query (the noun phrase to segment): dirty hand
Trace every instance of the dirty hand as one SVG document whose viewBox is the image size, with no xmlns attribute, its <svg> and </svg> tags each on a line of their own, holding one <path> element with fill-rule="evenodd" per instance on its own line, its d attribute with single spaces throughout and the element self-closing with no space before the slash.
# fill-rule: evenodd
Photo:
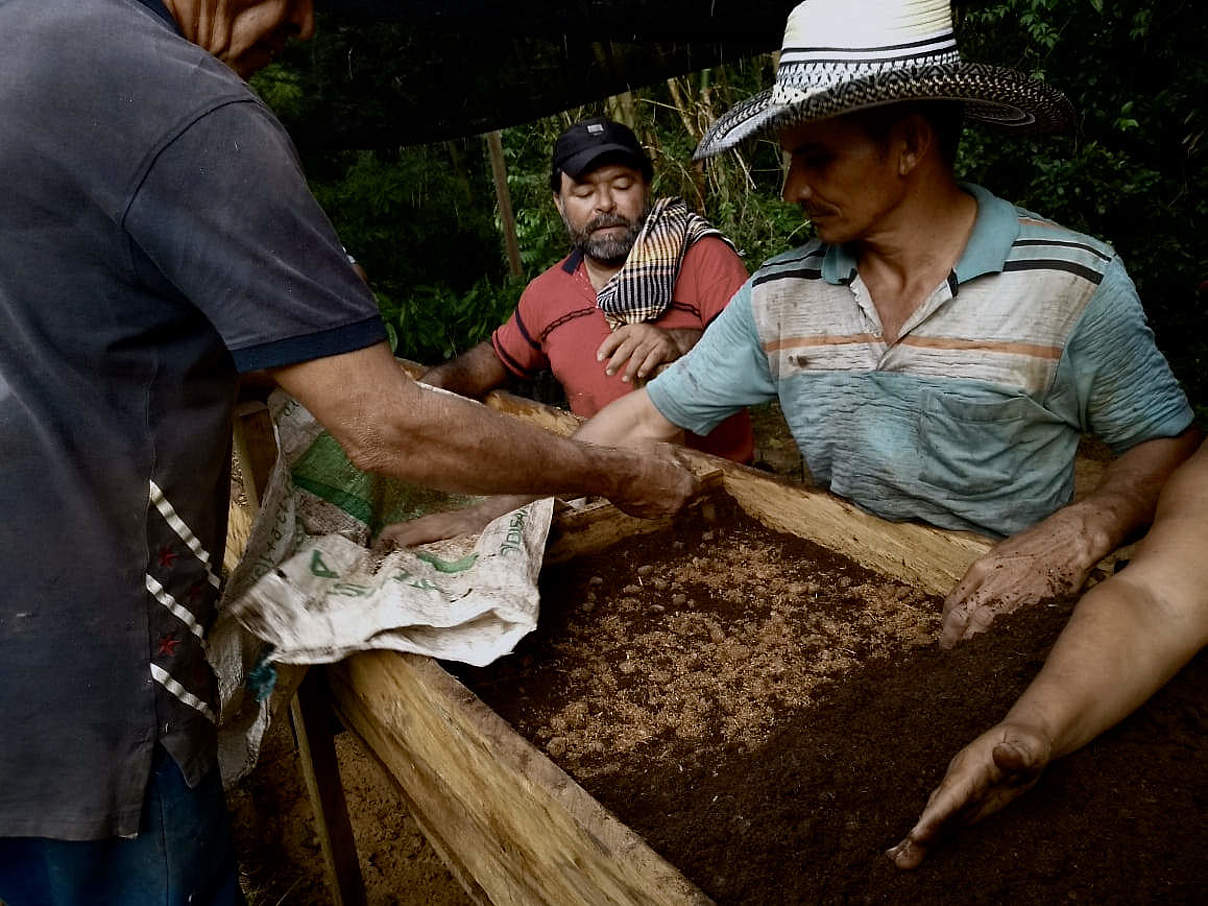
<svg viewBox="0 0 1208 906">
<path fill-rule="evenodd" d="M 974 823 L 1000 809 L 1034 785 L 1051 758 L 1052 744 L 1042 733 L 1025 725 L 1004 721 L 982 735 L 960 751 L 950 763 L 944 779 L 932 793 L 918 822 L 904 839 L 886 853 L 899 869 L 913 869 L 922 862 L 929 847 L 960 827 Z"/>
<path fill-rule="evenodd" d="M 963 578 L 945 599 L 940 640 L 941 647 L 948 648 L 988 628 L 997 616 L 1052 597 L 1072 594 L 1081 588 L 1097 560 L 1083 520 L 1078 515 L 1062 510 L 1032 528 L 1001 541 L 970 566 Z"/>
<path fill-rule="evenodd" d="M 463 535 L 476 535 L 500 513 L 493 512 L 490 499 L 478 505 L 459 510 L 431 514 L 388 526 L 381 531 L 376 541 L 379 546 L 404 548 Z"/>
<path fill-rule="evenodd" d="M 643 518 L 656 518 L 675 514 L 692 498 L 702 491 L 702 486 L 677 448 L 668 443 L 646 443 L 633 450 L 636 470 L 628 476 L 617 475 L 616 488 L 609 496 L 611 502 L 626 513 Z"/>
<path fill-rule="evenodd" d="M 598 348 L 596 356 L 598 363 L 608 360 L 605 369 L 606 375 L 614 375 L 625 365 L 622 381 L 632 383 L 635 378 L 643 380 L 652 375 L 658 367 L 676 360 L 691 348 L 702 331 L 676 330 L 665 330 L 646 323 L 621 325 L 607 337 Z"/>
</svg>

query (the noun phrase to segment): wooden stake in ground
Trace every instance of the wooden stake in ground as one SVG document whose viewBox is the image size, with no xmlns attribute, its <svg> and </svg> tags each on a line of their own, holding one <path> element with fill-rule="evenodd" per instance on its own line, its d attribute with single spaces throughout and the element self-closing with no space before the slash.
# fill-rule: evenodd
<svg viewBox="0 0 1208 906">
<path fill-rule="evenodd" d="M 496 130 L 486 135 L 491 162 L 501 220 L 511 275 L 516 278 L 522 278 L 524 274 L 517 237 L 515 223 L 507 181 L 506 164 L 504 158 L 500 131 Z"/>
</svg>

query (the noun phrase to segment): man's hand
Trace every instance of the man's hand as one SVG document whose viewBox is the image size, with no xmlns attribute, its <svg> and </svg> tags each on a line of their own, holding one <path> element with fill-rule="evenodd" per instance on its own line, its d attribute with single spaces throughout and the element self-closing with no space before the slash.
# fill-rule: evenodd
<svg viewBox="0 0 1208 906">
<path fill-rule="evenodd" d="M 1034 527 L 1002 541 L 971 565 L 962 579 L 945 599 L 940 645 L 948 648 L 988 628 L 997 616 L 1049 598 L 1072 594 L 1080 589 L 1099 557 L 1103 543 L 1092 535 L 1075 505 L 1059 511 Z"/>
<path fill-rule="evenodd" d="M 607 498 L 628 515 L 649 519 L 674 515 L 691 499 L 701 492 L 702 486 L 691 469 L 687 460 L 678 448 L 668 443 L 639 442 L 631 446 L 640 454 L 641 470 L 635 479 L 620 484 Z"/>
<path fill-rule="evenodd" d="M 378 536 L 378 544 L 409 547 L 464 535 L 478 535 L 497 514 L 490 509 L 481 504 L 459 510 L 426 515 L 404 522 L 391 525 L 383 529 Z"/>
<path fill-rule="evenodd" d="M 625 366 L 622 382 L 633 382 L 635 378 L 643 380 L 654 373 L 657 368 L 676 360 L 693 347 L 704 331 L 681 329 L 666 330 L 646 323 L 622 325 L 606 338 L 597 350 L 597 362 L 608 361 L 604 371 L 611 376 Z"/>
<path fill-rule="evenodd" d="M 913 869 L 920 864 L 931 846 L 960 827 L 971 824 L 997 811 L 1034 785 L 1052 757 L 1052 744 L 1042 733 L 1025 725 L 1003 722 L 982 735 L 956 755 L 940 785 L 933 791 L 919 820 L 907 837 L 886 853 L 900 869 Z"/>
<path fill-rule="evenodd" d="M 618 490 L 610 495 L 610 500 L 621 509 L 631 515 L 647 518 L 672 515 L 701 490 L 701 485 L 675 448 L 667 444 L 646 444 L 642 446 L 641 472 L 630 481 L 619 482 Z M 503 495 L 488 498 L 477 505 L 450 512 L 432 514 L 389 526 L 380 533 L 378 540 L 400 547 L 408 547 L 458 536 L 478 534 L 493 520 L 537 498 L 531 496 Z"/>
</svg>

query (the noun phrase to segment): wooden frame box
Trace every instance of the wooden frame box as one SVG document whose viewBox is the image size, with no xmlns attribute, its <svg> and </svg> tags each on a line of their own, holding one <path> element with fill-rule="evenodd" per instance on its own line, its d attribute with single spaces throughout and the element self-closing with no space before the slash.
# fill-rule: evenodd
<svg viewBox="0 0 1208 906">
<path fill-rule="evenodd" d="M 370 748 L 397 782 L 409 810 L 465 889 L 481 904 L 575 904 L 703 904 L 711 900 L 432 659 L 374 651 L 327 668 L 333 706 L 345 724 Z M 936 594 L 946 594 L 990 542 L 984 538 L 880 520 L 828 494 L 780 481 L 763 473 L 701 454 L 690 454 L 694 465 L 717 481 L 746 513 L 769 527 L 817 542 L 871 569 Z M 660 529 L 665 523 L 633 519 L 607 505 L 557 514 L 546 558 L 554 562 L 601 549 L 630 534 Z M 564 434 L 579 424 L 573 415 L 496 392 L 488 398 L 488 406 Z"/>
</svg>

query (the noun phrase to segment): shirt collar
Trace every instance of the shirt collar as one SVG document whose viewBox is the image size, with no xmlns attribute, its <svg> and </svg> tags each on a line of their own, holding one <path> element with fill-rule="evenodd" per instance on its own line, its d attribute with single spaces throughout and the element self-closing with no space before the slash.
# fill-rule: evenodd
<svg viewBox="0 0 1208 906">
<path fill-rule="evenodd" d="M 161 0 L 136 0 L 157 15 L 170 25 L 177 34 L 181 34 L 179 25 Z"/>
<path fill-rule="evenodd" d="M 958 285 L 986 273 L 1001 272 L 1008 253 L 1019 234 L 1018 216 L 1014 206 L 977 185 L 962 182 L 961 187 L 976 199 L 978 210 L 972 232 L 954 271 Z M 854 245 L 827 246 L 822 265 L 822 276 L 829 284 L 847 284 L 854 278 L 857 268 L 857 259 Z"/>
<path fill-rule="evenodd" d="M 583 252 L 576 248 L 564 261 L 562 265 L 563 270 L 569 274 L 573 274 L 577 271 L 583 260 Z"/>
<path fill-rule="evenodd" d="M 826 247 L 821 269 L 823 278 L 829 283 L 838 285 L 850 283 L 857 273 L 857 258 L 853 245 L 831 245 Z"/>
<path fill-rule="evenodd" d="M 984 274 L 1001 272 L 1009 252 L 1020 231 L 1019 218 L 1014 205 L 997 197 L 982 187 L 962 182 L 960 186 L 977 200 L 978 211 L 972 232 L 954 271 L 958 283 L 966 282 Z"/>
</svg>

